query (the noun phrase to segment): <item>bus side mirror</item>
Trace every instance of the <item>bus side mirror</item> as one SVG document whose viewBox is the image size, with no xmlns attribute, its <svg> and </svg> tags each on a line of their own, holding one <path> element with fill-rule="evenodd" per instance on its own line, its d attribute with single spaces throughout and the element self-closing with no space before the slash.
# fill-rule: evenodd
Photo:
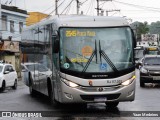
<svg viewBox="0 0 160 120">
<path fill-rule="evenodd" d="M 53 53 L 58 53 L 59 51 L 59 44 L 60 46 L 59 41 L 59 36 L 57 35 L 52 35 L 53 47 Z"/>
<path fill-rule="evenodd" d="M 136 48 L 137 44 L 135 35 L 133 31 L 133 29 L 131 29 L 133 42 L 134 48 Z"/>
<path fill-rule="evenodd" d="M 136 64 L 135 62 L 135 66 L 138 70 L 142 65 L 142 63 L 141 62 L 137 62 Z"/>
</svg>

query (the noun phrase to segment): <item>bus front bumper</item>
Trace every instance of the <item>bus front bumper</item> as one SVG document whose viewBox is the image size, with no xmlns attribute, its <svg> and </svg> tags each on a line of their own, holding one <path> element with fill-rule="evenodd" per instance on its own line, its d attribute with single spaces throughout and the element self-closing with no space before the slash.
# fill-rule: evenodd
<svg viewBox="0 0 160 120">
<path fill-rule="evenodd" d="M 107 102 L 118 102 L 129 101 L 133 101 L 135 97 L 135 80 L 133 80 L 133 82 L 126 86 L 121 85 L 117 86 L 107 87 L 89 87 L 76 87 L 74 88 L 70 87 L 63 82 L 61 81 L 60 89 L 59 94 L 60 92 L 59 101 L 62 103 L 89 103 L 96 102 L 100 103 Z"/>
</svg>

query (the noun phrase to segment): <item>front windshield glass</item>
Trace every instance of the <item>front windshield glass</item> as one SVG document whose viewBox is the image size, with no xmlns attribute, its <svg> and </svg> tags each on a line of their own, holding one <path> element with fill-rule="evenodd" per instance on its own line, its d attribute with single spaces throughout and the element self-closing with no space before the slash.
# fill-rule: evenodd
<svg viewBox="0 0 160 120">
<path fill-rule="evenodd" d="M 26 65 L 27 68 L 31 71 L 38 70 L 38 64 L 29 64 L 31 65 Z"/>
<path fill-rule="evenodd" d="M 129 27 L 119 27 L 117 28 L 61 28 L 60 31 L 60 67 L 63 69 L 81 72 L 83 71 L 85 66 L 89 63 L 89 64 L 85 72 L 114 72 L 114 71 L 110 64 L 106 61 L 104 57 L 99 54 L 100 49 L 105 53 L 116 68 L 118 71 L 132 67 L 133 67 L 133 51 L 132 40 L 131 31 Z M 91 59 L 89 58 L 94 57 Z M 92 60 L 89 62 L 87 61 Z"/>
<path fill-rule="evenodd" d="M 150 58 L 146 58 L 144 61 L 144 65 L 160 65 L 160 57 L 148 57 Z"/>
</svg>

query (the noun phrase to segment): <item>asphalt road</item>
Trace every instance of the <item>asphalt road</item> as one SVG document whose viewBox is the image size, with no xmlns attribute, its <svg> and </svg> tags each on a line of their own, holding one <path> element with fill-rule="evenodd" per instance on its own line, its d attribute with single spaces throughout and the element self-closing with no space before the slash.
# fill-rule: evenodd
<svg viewBox="0 0 160 120">
<path fill-rule="evenodd" d="M 160 111 L 160 90 L 160 85 L 156 84 L 146 84 L 146 88 L 141 88 L 139 85 L 139 78 L 138 71 L 136 71 L 137 76 L 136 83 L 136 96 L 135 101 L 131 102 L 121 102 L 118 106 L 117 108 L 111 110 L 106 107 L 104 103 L 89 104 L 85 107 L 73 104 L 59 107 L 52 107 L 47 99 L 47 97 L 39 95 L 35 97 L 31 97 L 29 94 L 29 90 L 27 86 L 25 86 L 20 80 L 17 90 L 12 90 L 11 88 L 7 88 L 4 93 L 0 93 L 0 111 L 16 111 L 20 112 L 31 111 L 41 111 L 43 114 L 43 111 L 48 111 L 47 114 L 51 114 L 55 116 L 52 118 L 47 118 L 48 120 L 53 119 L 63 120 L 64 119 L 70 120 L 71 119 L 80 120 L 84 120 L 93 119 L 93 120 L 97 119 L 101 120 L 108 119 L 117 119 L 117 117 L 111 117 L 114 116 L 119 116 L 119 120 L 123 119 L 128 120 L 126 119 L 131 119 L 135 120 L 144 118 L 145 120 L 156 119 L 160 119 L 157 117 L 133 117 L 133 113 L 137 113 L 137 111 L 149 111 L 147 112 L 151 113 L 154 111 Z M 5 118 L 6 119 L 20 120 L 23 118 Z M 24 118 L 30 120 L 35 119 L 39 120 L 40 118 Z M 4 120 L 5 119 L 0 117 L 0 120 Z"/>
</svg>

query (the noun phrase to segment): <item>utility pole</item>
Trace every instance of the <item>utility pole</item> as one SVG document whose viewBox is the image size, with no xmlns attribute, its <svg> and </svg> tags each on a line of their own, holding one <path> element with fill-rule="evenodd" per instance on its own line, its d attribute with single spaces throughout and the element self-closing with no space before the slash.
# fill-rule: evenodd
<svg viewBox="0 0 160 120">
<path fill-rule="evenodd" d="M 97 11 L 97 16 L 99 16 L 99 0 L 97 0 L 97 9 L 96 7 Z"/>
<path fill-rule="evenodd" d="M 99 16 L 99 10 L 101 10 L 101 8 L 99 8 L 99 2 L 102 1 L 107 1 L 105 2 L 109 1 L 113 1 L 111 0 L 97 0 L 97 8 L 94 9 L 97 9 L 97 16 Z"/>
<path fill-rule="evenodd" d="M 120 11 L 119 9 L 114 9 L 116 10 L 106 10 L 106 15 L 107 17 L 109 12 L 117 11 L 121 12 Z"/>
<path fill-rule="evenodd" d="M 58 6 L 57 8 L 58 4 L 58 0 L 55 0 L 55 15 L 58 15 Z"/>
<path fill-rule="evenodd" d="M 79 0 L 76 0 L 77 4 L 77 15 L 79 15 L 79 12 L 80 4 Z"/>
<path fill-rule="evenodd" d="M 104 16 L 104 10 L 101 10 L 101 16 Z"/>
</svg>

